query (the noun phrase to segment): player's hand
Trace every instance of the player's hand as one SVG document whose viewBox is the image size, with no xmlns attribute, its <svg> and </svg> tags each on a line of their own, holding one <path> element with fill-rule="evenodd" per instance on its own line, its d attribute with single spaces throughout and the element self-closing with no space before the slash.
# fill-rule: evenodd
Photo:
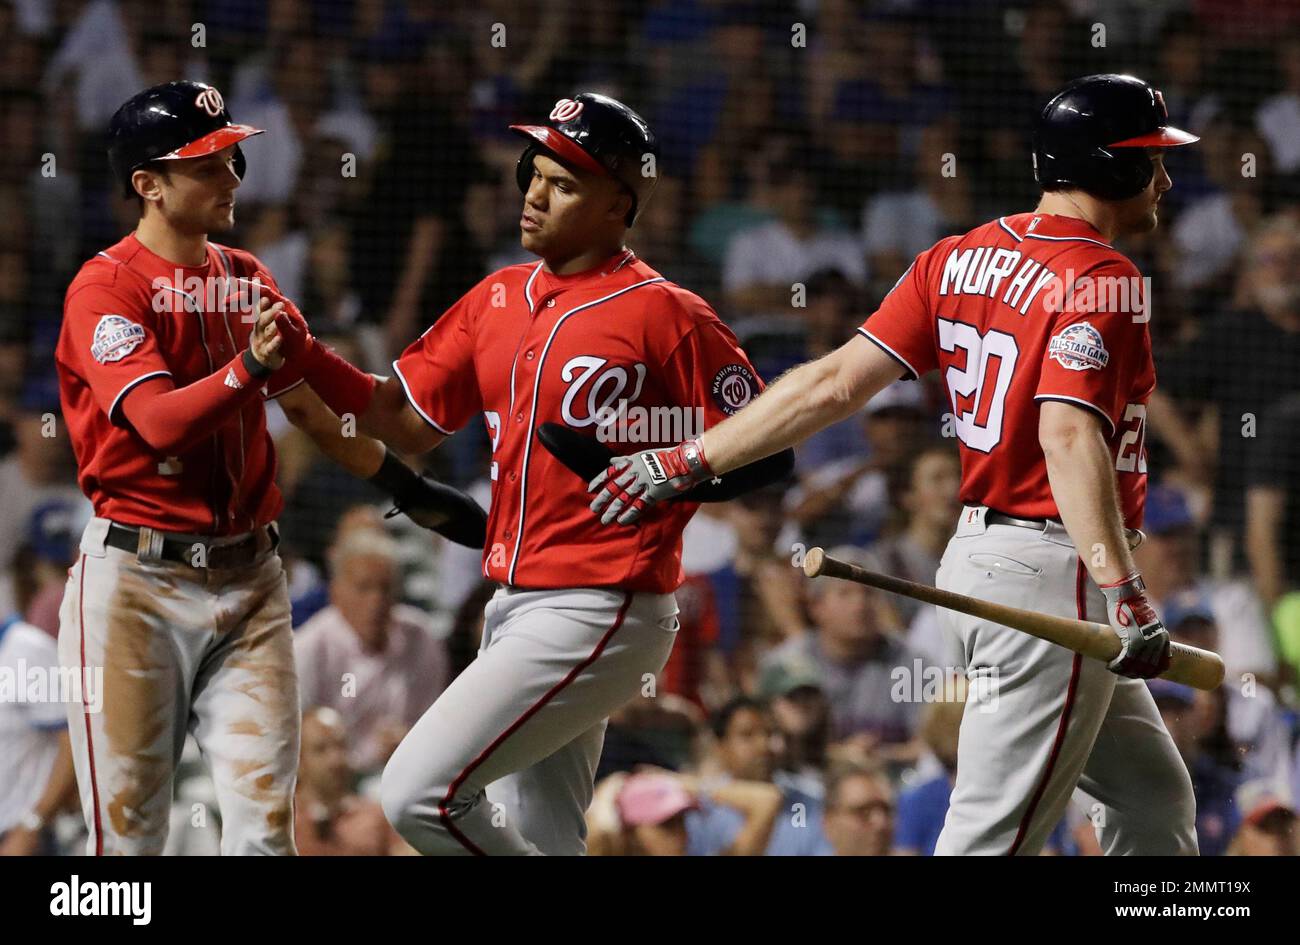
<svg viewBox="0 0 1300 945">
<path fill-rule="evenodd" d="M 257 284 L 256 293 L 260 304 L 264 301 L 279 305 L 280 310 L 275 319 L 277 328 L 282 339 L 280 351 L 286 362 L 292 363 L 296 362 L 309 352 L 316 342 L 302 313 L 293 301 L 266 284 L 259 272 L 251 281 Z"/>
<path fill-rule="evenodd" d="M 267 295 L 258 298 L 258 308 L 254 327 L 248 344 L 253 357 L 261 364 L 272 371 L 277 370 L 285 363 L 283 349 L 284 340 L 277 325 L 277 318 L 284 310 L 284 302 L 275 302 Z"/>
<path fill-rule="evenodd" d="M 1122 643 L 1121 653 L 1107 666 L 1111 671 L 1130 678 L 1152 678 L 1164 672 L 1170 664 L 1170 635 L 1156 614 L 1147 595 L 1140 575 L 1134 573 L 1117 583 L 1100 586 L 1107 600 L 1107 612 L 1110 624 L 1114 628 Z"/>
<path fill-rule="evenodd" d="M 674 447 L 654 450 L 614 458 L 608 468 L 589 483 L 588 492 L 597 493 L 590 505 L 591 511 L 600 516 L 601 523 L 607 525 L 616 520 L 623 525 L 633 524 L 655 503 L 672 497 L 713 476 L 698 440 L 689 440 Z"/>
</svg>

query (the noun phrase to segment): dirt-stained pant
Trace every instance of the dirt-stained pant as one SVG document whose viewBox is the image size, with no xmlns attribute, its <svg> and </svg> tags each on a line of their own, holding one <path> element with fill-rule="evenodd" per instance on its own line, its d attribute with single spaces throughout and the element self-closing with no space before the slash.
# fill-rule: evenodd
<svg viewBox="0 0 1300 945">
<path fill-rule="evenodd" d="M 255 561 L 240 569 L 198 569 L 176 563 L 138 560 L 138 555 L 105 545 L 108 520 L 94 518 L 82 537 L 79 560 L 70 571 L 62 607 L 59 649 L 61 666 L 102 675 L 103 689 L 99 712 L 88 698 L 69 705 L 69 729 L 91 854 L 160 854 L 167 838 L 174 775 L 187 732 L 193 733 L 213 776 L 221 822 L 222 854 L 290 855 L 294 854 L 292 804 L 299 752 L 299 710 L 288 592 L 280 559 L 266 538 Z"/>
<path fill-rule="evenodd" d="M 960 730 L 957 777 L 936 855 L 1037 855 L 1077 790 L 1088 809 L 1105 855 L 1196 855 L 1195 806 L 1190 777 L 1144 681 L 1116 676 L 1100 662 L 1010 628 L 942 609 L 942 623 L 958 635 L 964 647 L 970 688 Z M 1088 575 L 1065 529 L 1055 522 L 1040 530 L 1003 524 L 985 525 L 983 506 L 967 506 L 942 560 L 935 582 L 942 589 L 1034 611 L 1106 622 L 1104 597 Z"/>
<path fill-rule="evenodd" d="M 415 849 L 427 855 L 579 855 L 585 852 L 585 813 L 592 800 L 594 774 L 602 748 L 607 716 L 645 691 L 666 662 L 676 635 L 678 610 L 673 595 L 591 589 L 539 590 L 502 589 L 487 603 L 480 654 L 427 710 L 392 755 L 382 776 L 381 799 L 390 822 Z"/>
</svg>

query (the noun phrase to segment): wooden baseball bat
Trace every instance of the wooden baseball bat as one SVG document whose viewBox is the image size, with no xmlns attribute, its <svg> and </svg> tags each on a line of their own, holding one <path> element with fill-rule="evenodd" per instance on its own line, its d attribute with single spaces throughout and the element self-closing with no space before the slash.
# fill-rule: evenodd
<svg viewBox="0 0 1300 945">
<path fill-rule="evenodd" d="M 803 567 L 808 577 L 830 576 L 852 581 L 1001 624 L 1057 644 L 1094 659 L 1110 662 L 1121 652 L 1122 644 L 1116 632 L 1107 624 L 1045 614 L 983 600 L 874 572 L 828 556 L 820 546 L 807 550 Z M 1217 688 L 1223 681 L 1225 670 L 1221 657 L 1216 653 L 1180 643 L 1171 643 L 1171 664 L 1161 677 L 1207 691 Z"/>
</svg>

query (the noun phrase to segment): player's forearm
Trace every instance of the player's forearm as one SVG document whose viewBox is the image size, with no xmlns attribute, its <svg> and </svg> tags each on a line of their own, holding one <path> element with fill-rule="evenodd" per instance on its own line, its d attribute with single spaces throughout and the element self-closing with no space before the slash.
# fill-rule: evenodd
<svg viewBox="0 0 1300 945">
<path fill-rule="evenodd" d="M 731 781 L 708 792 L 714 801 L 739 811 L 744 816 L 744 822 L 726 855 L 739 856 L 758 856 L 765 852 L 784 800 L 780 789 L 769 783 L 743 781 Z"/>
<path fill-rule="evenodd" d="M 833 354 L 802 365 L 784 374 L 743 410 L 709 430 L 701 438 L 702 449 L 712 471 L 721 474 L 794 446 L 821 429 L 847 417 L 860 407 L 856 397 L 840 382 Z"/>
<path fill-rule="evenodd" d="M 315 393 L 307 384 L 302 384 L 280 397 L 280 402 L 288 419 L 313 440 L 322 453 L 353 475 L 366 480 L 378 471 L 385 454 L 385 446 L 377 440 L 356 432 L 353 424 L 345 424 Z"/>
<path fill-rule="evenodd" d="M 410 408 L 400 381 L 394 377 L 380 377 L 368 407 L 358 418 L 358 428 L 362 432 L 383 441 L 401 452 L 414 456 L 422 455 L 442 442 L 445 436 L 432 428 Z"/>
<path fill-rule="evenodd" d="M 1136 570 L 1128 544 L 1121 515 L 1112 456 L 1096 420 L 1076 408 L 1061 404 L 1044 403 L 1044 414 L 1070 411 L 1077 416 L 1040 423 L 1040 440 L 1045 456 L 1050 486 L 1063 523 L 1088 571 L 1098 584 L 1110 584 L 1121 580 Z"/>
<path fill-rule="evenodd" d="M 119 408 L 132 427 L 151 449 L 160 455 L 178 455 L 212 435 L 248 403 L 260 395 L 260 388 L 271 372 L 251 374 L 247 365 L 248 359 L 240 355 L 205 378 L 181 388 L 174 387 L 169 379 L 159 377 L 146 381 L 128 393 Z"/>
</svg>

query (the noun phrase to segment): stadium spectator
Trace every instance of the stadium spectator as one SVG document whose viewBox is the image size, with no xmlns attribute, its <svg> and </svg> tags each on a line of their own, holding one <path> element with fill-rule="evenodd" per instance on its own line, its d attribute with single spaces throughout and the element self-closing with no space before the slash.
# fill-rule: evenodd
<svg viewBox="0 0 1300 945">
<path fill-rule="evenodd" d="M 5 761 L 0 780 L 0 856 L 48 855 L 55 852 L 52 824 L 57 814 L 77 808 L 78 795 L 68 734 L 66 705 L 57 692 L 47 688 L 46 699 L 0 698 L 0 755 Z M 45 674 L 51 687 L 58 678 L 59 665 L 55 635 L 22 621 L 16 614 L 0 619 L 0 674 L 26 690 L 31 674 Z M 86 692 L 88 705 L 105 694 Z"/>
<path fill-rule="evenodd" d="M 890 854 L 894 831 L 894 792 L 888 777 L 879 769 L 857 766 L 839 768 L 832 775 L 828 784 L 824 831 L 829 849 L 820 851 L 822 855 L 851 856 L 882 856 Z"/>
<path fill-rule="evenodd" d="M 956 524 L 961 508 L 958 496 L 961 473 L 959 455 L 949 444 L 935 444 L 916 453 L 907 464 L 894 467 L 887 472 L 891 507 L 899 511 L 902 517 L 901 527 L 873 546 L 887 573 L 908 580 L 932 585 L 944 550 Z M 893 600 L 903 622 L 910 624 L 924 605 L 900 595 Z"/>
<path fill-rule="evenodd" d="M 686 814 L 689 855 L 815 855 L 826 845 L 821 830 L 821 801 L 789 785 L 780 787 L 773 779 L 776 760 L 772 725 L 764 703 L 739 696 L 716 713 L 712 725 L 716 743 L 712 760 L 722 778 L 715 783 L 706 773 L 695 786 L 700 808 Z"/>
<path fill-rule="evenodd" d="M 1223 704 L 1218 693 L 1199 693 L 1182 684 L 1158 678 L 1147 681 L 1163 720 L 1191 775 L 1196 803 L 1196 830 L 1201 856 L 1222 856 L 1237 828 L 1240 818 L 1234 796 L 1242 780 L 1233 762 L 1233 752 L 1227 741 L 1223 717 Z"/>
<path fill-rule="evenodd" d="M 899 381 L 880 392 L 866 405 L 859 419 L 867 445 L 866 452 L 848 456 L 802 475 L 798 488 L 791 491 L 788 500 L 792 518 L 801 528 L 804 538 L 809 545 L 851 544 L 864 546 L 878 538 L 890 515 L 888 470 L 909 464 L 914 453 L 926 443 L 928 422 L 923 386 L 913 381 Z"/>
<path fill-rule="evenodd" d="M 932 776 L 900 792 L 898 797 L 893 844 L 894 854 L 932 856 L 947 813 L 957 765 L 958 736 L 965 705 L 965 687 L 963 683 L 954 688 L 951 699 L 927 704 L 921 722 L 921 737 L 930 755 Z"/>
<path fill-rule="evenodd" d="M 681 777 L 666 772 L 646 771 L 632 774 L 616 773 L 603 780 L 597 787 L 588 815 L 588 856 L 687 856 L 688 839 L 686 824 L 687 812 L 698 809 L 698 802 Z"/>
<path fill-rule="evenodd" d="M 1148 492 L 1143 528 L 1147 537 L 1135 551 L 1135 559 L 1141 569 L 1150 595 L 1160 613 L 1202 611 L 1207 612 L 1219 627 L 1217 652 L 1223 657 L 1229 676 L 1236 679 L 1248 672 L 1268 684 L 1276 679 L 1278 664 L 1272 641 L 1272 632 L 1260 599 L 1248 582 L 1239 580 L 1218 581 L 1199 572 L 1200 530 L 1183 492 L 1173 485 L 1154 485 Z"/>
<path fill-rule="evenodd" d="M 1285 594 L 1300 590 L 1300 392 L 1284 398 L 1261 417 L 1259 434 L 1249 446 L 1246 462 L 1245 547 L 1255 588 L 1268 606 L 1276 605 Z"/>
<path fill-rule="evenodd" d="M 398 573 L 396 544 L 385 535 L 367 528 L 345 532 L 330 553 L 330 605 L 307 621 L 296 634 L 294 642 L 302 706 L 326 706 L 340 713 L 346 729 L 350 766 L 365 774 L 381 767 L 401 739 L 448 683 L 448 661 L 444 643 L 431 633 L 424 613 L 412 607 L 396 603 Z"/>
<path fill-rule="evenodd" d="M 766 655 L 761 662 L 761 677 L 766 679 L 779 674 L 808 674 L 818 680 L 830 703 L 833 741 L 853 739 L 900 762 L 913 759 L 919 747 L 913 741 L 919 721 L 920 706 L 916 702 L 896 700 L 893 694 L 895 669 L 912 672 L 914 656 L 898 639 L 898 619 L 884 593 L 853 582 L 821 578 L 811 583 L 808 590 L 813 631 L 793 638 Z M 877 558 L 851 548 L 834 548 L 830 555 L 876 571 L 882 570 Z"/>
<path fill-rule="evenodd" d="M 790 313 L 795 283 L 802 283 L 822 269 L 836 269 L 857 286 L 866 283 L 867 269 L 859 241 L 847 230 L 828 227 L 818 218 L 814 158 L 807 144 L 783 137 L 769 144 L 768 160 L 755 197 L 775 215 L 773 220 L 738 232 L 728 246 L 722 274 L 722 288 L 727 306 L 738 314 Z"/>
<path fill-rule="evenodd" d="M 794 786 L 810 796 L 820 797 L 824 792 L 824 778 L 829 756 L 830 722 L 830 707 L 817 675 L 810 667 L 795 664 L 766 675 L 761 681 L 759 695 L 770 702 L 772 723 L 777 737 L 776 764 L 779 779 Z"/>
<path fill-rule="evenodd" d="M 1274 797 L 1262 797 L 1249 808 L 1225 854 L 1235 856 L 1300 856 L 1300 827 L 1294 807 Z"/>
<path fill-rule="evenodd" d="M 36 507 L 58 500 L 75 509 L 89 505 L 76 484 L 71 449 L 62 421 L 57 389 L 52 373 L 47 378 L 34 375 L 24 387 L 14 428 L 17 448 L 10 455 L 0 460 L 0 613 L 8 614 L 16 608 L 11 571 L 15 555 L 28 532 L 28 525 Z"/>
<path fill-rule="evenodd" d="M 1250 307 L 1247 311 L 1228 311 L 1205 320 L 1194 339 L 1163 356 L 1156 351 L 1159 382 L 1151 412 L 1171 413 L 1183 420 L 1172 428 L 1152 427 L 1179 457 L 1181 464 L 1214 467 L 1214 501 L 1210 525 L 1232 538 L 1239 551 L 1244 523 L 1244 497 L 1248 482 L 1247 463 L 1254 438 L 1268 433 L 1259 424 L 1283 398 L 1300 390 L 1300 374 L 1293 367 L 1300 362 L 1300 222 L 1282 214 L 1269 220 L 1252 239 L 1243 277 Z M 1188 421 L 1190 410 L 1213 409 L 1216 434 L 1212 442 L 1198 435 Z M 1277 588 L 1259 587 L 1265 598 Z M 1215 357 L 1205 357 L 1211 348 Z"/>
<path fill-rule="evenodd" d="M 349 766 L 346 728 L 342 717 L 331 708 L 317 707 L 304 711 L 301 729 L 301 749 L 295 800 L 295 839 L 299 856 L 380 856 L 411 852 L 387 821 L 379 804 L 351 792 L 353 772 Z"/>
</svg>

